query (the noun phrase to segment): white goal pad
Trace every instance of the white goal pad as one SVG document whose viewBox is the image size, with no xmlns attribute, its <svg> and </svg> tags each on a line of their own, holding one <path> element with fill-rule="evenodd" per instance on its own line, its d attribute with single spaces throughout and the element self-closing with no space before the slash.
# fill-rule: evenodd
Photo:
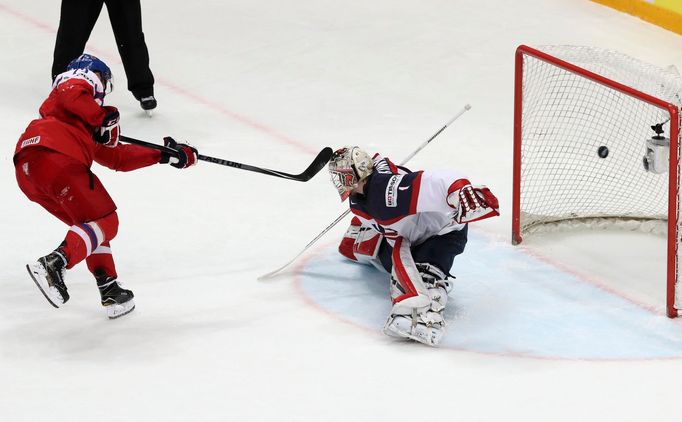
<svg viewBox="0 0 682 422">
<path fill-rule="evenodd" d="M 646 230 L 657 220 L 667 237 L 667 267 L 667 294 L 666 305 L 668 316 L 675 317 L 682 306 L 682 292 L 678 292 L 678 273 L 680 230 L 679 205 L 680 108 L 682 104 L 682 78 L 673 68 L 663 69 L 614 51 L 588 47 L 566 46 L 546 46 L 535 48 L 520 45 L 516 54 L 512 242 L 517 245 L 527 235 L 544 227 L 555 228 L 565 222 L 603 225 L 605 221 L 639 224 Z"/>
</svg>

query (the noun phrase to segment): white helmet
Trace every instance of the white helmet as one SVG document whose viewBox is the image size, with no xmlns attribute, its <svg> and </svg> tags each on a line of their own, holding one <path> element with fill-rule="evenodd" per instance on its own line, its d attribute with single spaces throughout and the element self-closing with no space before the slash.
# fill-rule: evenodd
<svg viewBox="0 0 682 422">
<path fill-rule="evenodd" d="M 336 188 L 343 202 L 350 194 L 350 191 L 357 186 L 358 183 L 369 176 L 373 170 L 373 161 L 368 154 L 357 146 L 346 146 L 335 151 L 329 163 L 328 167 L 332 182 Z"/>
</svg>

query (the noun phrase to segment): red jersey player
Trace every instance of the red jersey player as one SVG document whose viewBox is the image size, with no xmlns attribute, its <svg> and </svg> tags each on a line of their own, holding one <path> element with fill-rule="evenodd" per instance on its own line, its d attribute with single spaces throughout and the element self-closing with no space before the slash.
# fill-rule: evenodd
<svg viewBox="0 0 682 422">
<path fill-rule="evenodd" d="M 57 249 L 27 266 L 28 272 L 49 303 L 58 308 L 70 299 L 64 280 L 65 271 L 84 260 L 96 280 L 108 317 L 114 319 L 134 310 L 133 292 L 120 287 L 109 242 L 116 236 L 118 228 L 117 207 L 100 181 L 90 170 L 93 161 L 117 171 L 130 171 L 158 163 L 169 163 L 176 168 L 185 168 L 197 163 L 197 150 L 185 144 L 178 144 L 171 137 L 164 138 L 165 145 L 178 151 L 176 156 L 134 145 L 119 144 L 119 112 L 115 107 L 103 105 L 104 96 L 112 90 L 112 75 L 107 65 L 94 56 L 83 54 L 68 65 L 67 71 L 57 76 L 51 92 L 40 108 L 40 118 L 31 122 L 17 143 L 14 156 L 15 172 L 19 187 L 30 200 L 37 203 L 70 227 L 63 241 Z"/>
</svg>

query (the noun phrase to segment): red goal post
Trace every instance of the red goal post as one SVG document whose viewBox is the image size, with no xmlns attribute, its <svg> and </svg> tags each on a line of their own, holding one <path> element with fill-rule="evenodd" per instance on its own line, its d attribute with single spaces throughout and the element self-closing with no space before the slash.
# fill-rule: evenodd
<svg viewBox="0 0 682 422">
<path fill-rule="evenodd" d="M 678 290 L 678 278 L 680 231 L 679 163 L 680 151 L 680 107 L 682 103 L 682 78 L 673 70 L 659 68 L 617 52 L 589 47 L 563 46 L 530 47 L 522 45 L 517 48 L 515 62 L 514 145 L 512 215 L 512 243 L 519 244 L 525 235 L 544 226 L 580 220 L 584 222 L 626 220 L 638 222 L 657 220 L 667 222 L 667 260 L 666 309 L 668 317 L 676 317 L 682 306 L 682 287 Z M 664 134 L 656 134 L 652 125 L 662 129 Z"/>
</svg>

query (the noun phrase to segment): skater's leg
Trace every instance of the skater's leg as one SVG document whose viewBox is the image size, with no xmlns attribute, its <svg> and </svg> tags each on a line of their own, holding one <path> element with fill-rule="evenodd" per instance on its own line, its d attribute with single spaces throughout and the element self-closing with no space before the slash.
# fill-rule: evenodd
<svg viewBox="0 0 682 422">
<path fill-rule="evenodd" d="M 133 300 L 134 295 L 132 291 L 123 288 L 118 280 L 114 261 L 109 241 L 105 241 L 90 255 L 86 259 L 87 266 L 96 279 L 101 298 L 101 303 L 106 309 L 108 317 L 111 319 L 117 318 L 130 312 L 135 308 L 135 304 Z"/>
<path fill-rule="evenodd" d="M 61 245 L 54 251 L 28 266 L 29 272 L 38 286 L 54 306 L 59 306 L 69 299 L 64 282 L 64 269 L 72 267 L 87 257 L 103 243 L 112 239 L 117 234 L 118 222 L 115 204 L 96 176 L 92 174 L 87 166 L 68 156 L 49 150 L 37 148 L 32 150 L 27 150 L 15 158 L 17 184 L 30 200 L 39 204 L 49 212 L 71 227 Z"/>
</svg>

